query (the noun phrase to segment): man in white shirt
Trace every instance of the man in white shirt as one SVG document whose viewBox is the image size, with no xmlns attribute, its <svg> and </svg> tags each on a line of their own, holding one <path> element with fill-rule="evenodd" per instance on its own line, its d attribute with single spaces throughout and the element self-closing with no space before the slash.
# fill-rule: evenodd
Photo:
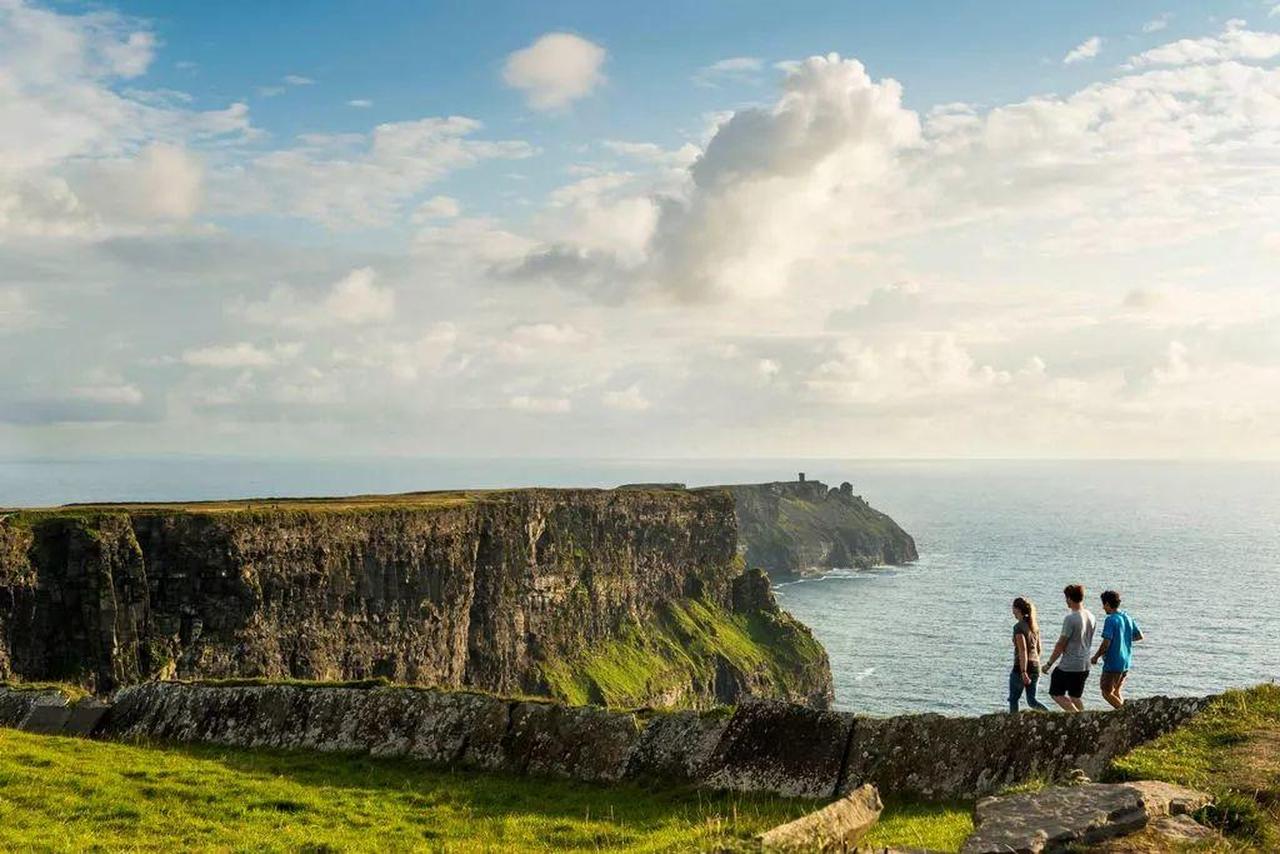
<svg viewBox="0 0 1280 854">
<path fill-rule="evenodd" d="M 1069 612 L 1063 623 L 1061 633 L 1044 672 L 1051 672 L 1050 695 L 1060 707 L 1069 712 L 1078 712 L 1084 709 L 1082 697 L 1089 674 L 1091 648 L 1096 626 L 1094 615 L 1082 605 L 1086 591 L 1082 585 L 1072 584 L 1065 587 L 1063 592 Z M 1053 669 L 1060 658 L 1061 662 L 1057 669 Z"/>
</svg>

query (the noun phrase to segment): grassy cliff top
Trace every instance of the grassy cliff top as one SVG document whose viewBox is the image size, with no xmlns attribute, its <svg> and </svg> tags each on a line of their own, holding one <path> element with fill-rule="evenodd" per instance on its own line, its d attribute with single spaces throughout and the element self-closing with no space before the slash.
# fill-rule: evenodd
<svg viewBox="0 0 1280 854">
<path fill-rule="evenodd" d="M 639 489 L 558 488 L 538 487 L 495 489 L 428 491 L 390 494 L 308 497 L 273 497 L 177 502 L 106 502 L 76 503 L 50 507 L 26 507 L 0 508 L 0 519 L 9 514 L 24 516 L 79 515 L 121 512 L 147 512 L 220 513 L 286 511 L 320 512 L 401 509 L 425 510 L 446 509 L 482 503 L 501 503 L 535 495 L 569 497 L 616 493 L 632 496 L 680 495 L 693 496 L 692 491 L 662 485 Z"/>
</svg>

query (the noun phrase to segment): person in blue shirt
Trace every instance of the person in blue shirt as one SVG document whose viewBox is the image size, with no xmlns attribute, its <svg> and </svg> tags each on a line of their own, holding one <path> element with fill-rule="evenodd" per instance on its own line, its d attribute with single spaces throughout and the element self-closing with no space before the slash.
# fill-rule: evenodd
<svg viewBox="0 0 1280 854">
<path fill-rule="evenodd" d="M 1100 682 L 1102 697 L 1113 707 L 1119 710 L 1125 703 L 1122 692 L 1130 667 L 1133 642 L 1144 640 L 1144 636 L 1136 621 L 1126 612 L 1120 609 L 1121 599 L 1119 593 L 1113 590 L 1107 590 L 1100 596 L 1106 616 L 1102 634 L 1103 639 L 1092 660 L 1093 665 L 1103 660 L 1103 671 Z"/>
</svg>

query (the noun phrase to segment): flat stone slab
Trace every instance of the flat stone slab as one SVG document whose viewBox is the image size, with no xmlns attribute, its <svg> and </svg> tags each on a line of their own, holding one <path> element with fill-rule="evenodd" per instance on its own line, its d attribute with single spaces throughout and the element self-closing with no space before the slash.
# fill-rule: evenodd
<svg viewBox="0 0 1280 854">
<path fill-rule="evenodd" d="M 845 852 L 851 850 L 876 822 L 884 807 L 874 786 L 864 785 L 827 806 L 761 834 L 760 839 L 762 849 L 767 852 Z"/>
<path fill-rule="evenodd" d="M 1124 784 L 1090 784 L 1047 788 L 1037 792 L 987 798 L 976 804 L 975 819 L 977 828 L 964 845 L 962 854 L 1053 854 L 1066 851 L 1073 845 L 1093 844 L 1139 831 L 1159 817 L 1191 813 L 1212 801 L 1205 793 L 1165 783 L 1144 781 Z"/>
</svg>

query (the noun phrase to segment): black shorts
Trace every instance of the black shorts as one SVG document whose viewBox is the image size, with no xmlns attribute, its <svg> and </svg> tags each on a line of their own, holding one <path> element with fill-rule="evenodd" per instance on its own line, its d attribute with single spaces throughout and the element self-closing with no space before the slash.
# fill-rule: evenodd
<svg viewBox="0 0 1280 854">
<path fill-rule="evenodd" d="M 1067 671 L 1058 668 L 1053 670 L 1051 677 L 1049 694 L 1054 697 L 1066 695 L 1077 699 L 1082 696 L 1090 671 L 1081 671 L 1077 672 Z"/>
</svg>

